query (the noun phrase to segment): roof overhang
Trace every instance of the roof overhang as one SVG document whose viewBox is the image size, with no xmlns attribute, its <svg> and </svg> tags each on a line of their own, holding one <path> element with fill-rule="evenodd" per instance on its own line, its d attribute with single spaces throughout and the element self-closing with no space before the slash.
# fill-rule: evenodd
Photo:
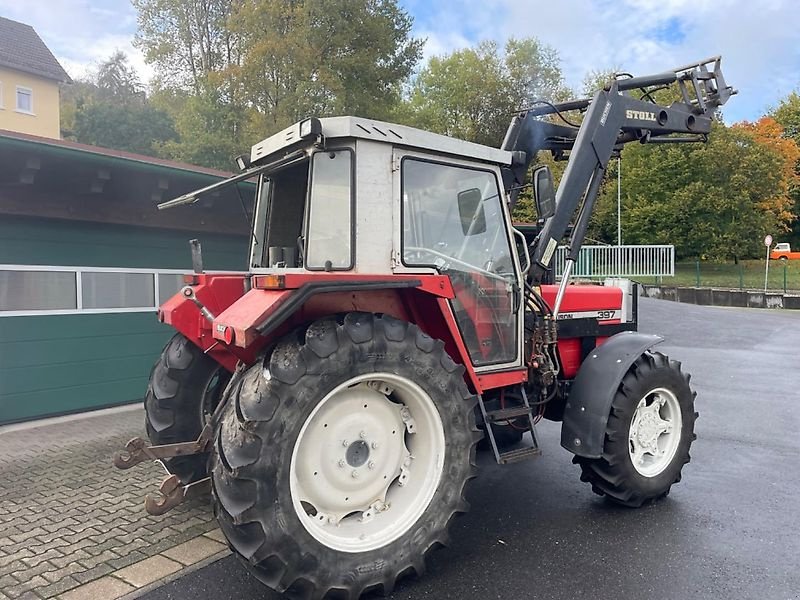
<svg viewBox="0 0 800 600">
<path fill-rule="evenodd" d="M 160 212 L 155 208 L 158 203 L 173 197 L 227 178 L 231 173 L 109 149 L 0 130 L 0 218 L 5 215 L 75 220 L 161 228 L 243 235 L 248 234 L 254 187 L 251 182 L 240 182 L 241 191 L 233 187 L 210 196 L 193 210 Z M 247 219 L 242 213 L 242 201 L 246 206 Z"/>
</svg>

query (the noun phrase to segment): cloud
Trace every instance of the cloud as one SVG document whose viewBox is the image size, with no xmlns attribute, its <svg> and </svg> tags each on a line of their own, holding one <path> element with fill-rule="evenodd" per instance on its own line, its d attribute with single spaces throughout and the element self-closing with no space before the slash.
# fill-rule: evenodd
<svg viewBox="0 0 800 600">
<path fill-rule="evenodd" d="M 425 32 L 437 44 L 435 53 L 454 49 L 482 39 L 494 39 L 501 43 L 510 37 L 534 36 L 558 50 L 567 84 L 579 91 L 585 74 L 596 69 L 618 68 L 637 74 L 654 73 L 719 54 L 723 55 L 723 70 L 729 83 L 740 91 L 724 108 L 727 121 L 754 120 L 800 84 L 800 13 L 794 0 L 768 0 L 756 3 L 749 0 L 560 0 L 556 2 L 521 2 L 517 0 L 456 0 L 447 3 L 449 18 L 443 18 L 442 10 L 418 10 L 413 1 L 403 3 L 416 17 L 416 32 Z"/>
<path fill-rule="evenodd" d="M 534 36 L 558 50 L 567 84 L 579 92 L 586 73 L 598 69 L 619 68 L 637 74 L 652 73 L 722 53 L 725 76 L 741 92 L 725 106 L 726 121 L 753 120 L 800 85 L 800 11 L 795 0 L 570 0 L 548 2 L 526 0 L 398 0 L 415 19 L 414 35 L 427 38 L 423 59 L 469 46 L 486 38 L 502 43 L 510 37 Z M 118 49 L 126 53 L 145 83 L 154 74 L 132 42 L 136 29 L 136 13 L 128 0 L 51 0 L 35 2 L 0 0 L 0 15 L 31 24 L 73 77 L 83 77 L 99 62 Z"/>
<path fill-rule="evenodd" d="M 31 25 L 37 32 L 71 77 L 76 78 L 85 77 L 95 70 L 98 63 L 107 58 L 117 50 L 123 51 L 129 58 L 131 64 L 145 83 L 153 76 L 153 69 L 145 63 L 142 53 L 132 45 L 136 27 L 136 14 L 128 0 L 64 0 L 22 3 L 17 0 L 0 0 L 0 15 Z"/>
</svg>

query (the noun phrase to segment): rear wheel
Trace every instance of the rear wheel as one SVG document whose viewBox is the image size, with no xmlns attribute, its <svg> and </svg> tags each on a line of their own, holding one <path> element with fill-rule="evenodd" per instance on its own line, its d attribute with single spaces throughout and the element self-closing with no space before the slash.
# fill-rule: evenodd
<svg viewBox="0 0 800 600">
<path fill-rule="evenodd" d="M 322 319 L 282 340 L 264 360 L 255 364 L 235 383 L 219 427 L 212 456 L 212 475 L 216 511 L 223 532 L 246 566 L 267 586 L 296 598 L 355 597 L 371 589 L 389 593 L 398 577 L 409 572 L 423 573 L 426 553 L 446 541 L 446 530 L 454 514 L 468 510 L 463 495 L 466 482 L 474 475 L 474 448 L 479 435 L 474 424 L 475 397 L 467 391 L 462 371 L 444 351 L 443 344 L 422 333 L 416 326 L 389 317 L 352 312 L 341 319 Z"/>
<path fill-rule="evenodd" d="M 695 438 L 694 425 L 697 414 L 694 410 L 695 395 L 690 386 L 690 377 L 681 371 L 680 364 L 659 353 L 648 353 L 639 358 L 624 377 L 614 398 L 606 429 L 603 453 L 600 459 L 589 459 L 577 456 L 572 460 L 582 467 L 582 480 L 591 483 L 593 490 L 619 504 L 635 507 L 667 495 L 672 485 L 680 480 L 683 465 L 690 461 L 690 446 Z"/>
<path fill-rule="evenodd" d="M 197 439 L 210 415 L 216 407 L 230 378 L 228 371 L 181 334 L 177 334 L 168 343 L 152 369 L 144 403 L 146 416 L 145 423 L 148 436 L 152 444 L 158 445 L 192 441 Z M 207 476 L 208 453 L 166 459 L 164 463 L 170 472 L 178 476 L 183 483 L 190 483 Z"/>
</svg>

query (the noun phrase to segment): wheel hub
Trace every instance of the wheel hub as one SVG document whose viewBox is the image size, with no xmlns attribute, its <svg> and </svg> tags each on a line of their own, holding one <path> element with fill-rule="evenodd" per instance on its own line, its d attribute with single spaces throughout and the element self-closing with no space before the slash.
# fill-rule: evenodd
<svg viewBox="0 0 800 600">
<path fill-rule="evenodd" d="M 632 417 L 629 435 L 629 454 L 633 465 L 637 472 L 647 477 L 654 477 L 666 469 L 674 457 L 680 440 L 681 420 L 680 406 L 674 393 L 664 388 L 658 388 L 651 391 L 640 400 Z"/>
<path fill-rule="evenodd" d="M 323 406 L 308 426 L 298 451 L 297 475 L 304 493 L 303 501 L 309 505 L 317 518 L 334 524 L 353 512 L 364 512 L 377 500 L 385 501 L 388 488 L 398 476 L 404 463 L 411 456 L 404 442 L 405 425 L 399 413 L 404 406 L 391 402 L 388 396 L 362 382 L 343 391 L 336 400 Z"/>
<path fill-rule="evenodd" d="M 360 467 L 367 462 L 370 453 L 369 446 L 365 441 L 360 440 L 350 444 L 345 454 L 347 464 L 353 467 Z"/>
<path fill-rule="evenodd" d="M 643 414 L 640 418 L 637 435 L 640 445 L 646 448 L 656 448 L 657 444 L 658 438 L 662 430 L 659 424 L 660 418 L 651 410 Z"/>
</svg>

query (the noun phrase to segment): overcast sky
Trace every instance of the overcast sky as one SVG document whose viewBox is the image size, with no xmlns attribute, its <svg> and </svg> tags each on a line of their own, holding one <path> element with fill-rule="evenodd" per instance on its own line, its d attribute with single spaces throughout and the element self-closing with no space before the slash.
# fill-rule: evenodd
<svg viewBox="0 0 800 600">
<path fill-rule="evenodd" d="M 425 57 L 464 47 L 487 38 L 503 43 L 509 37 L 534 36 L 558 50 L 568 85 L 579 90 L 585 74 L 592 69 L 617 68 L 637 74 L 660 71 L 722 53 L 726 80 L 741 92 L 724 107 L 726 121 L 755 120 L 788 93 L 800 89 L 800 3 L 796 0 L 533 0 L 400 0 L 400 4 L 415 17 L 415 35 L 427 38 Z M 0 0 L 0 16 L 28 23 L 34 27 L 72 77 L 80 77 L 95 63 L 118 49 L 125 51 L 145 81 L 152 72 L 131 42 L 136 29 L 136 14 L 128 0 L 42 0 L 38 1 Z"/>
</svg>

